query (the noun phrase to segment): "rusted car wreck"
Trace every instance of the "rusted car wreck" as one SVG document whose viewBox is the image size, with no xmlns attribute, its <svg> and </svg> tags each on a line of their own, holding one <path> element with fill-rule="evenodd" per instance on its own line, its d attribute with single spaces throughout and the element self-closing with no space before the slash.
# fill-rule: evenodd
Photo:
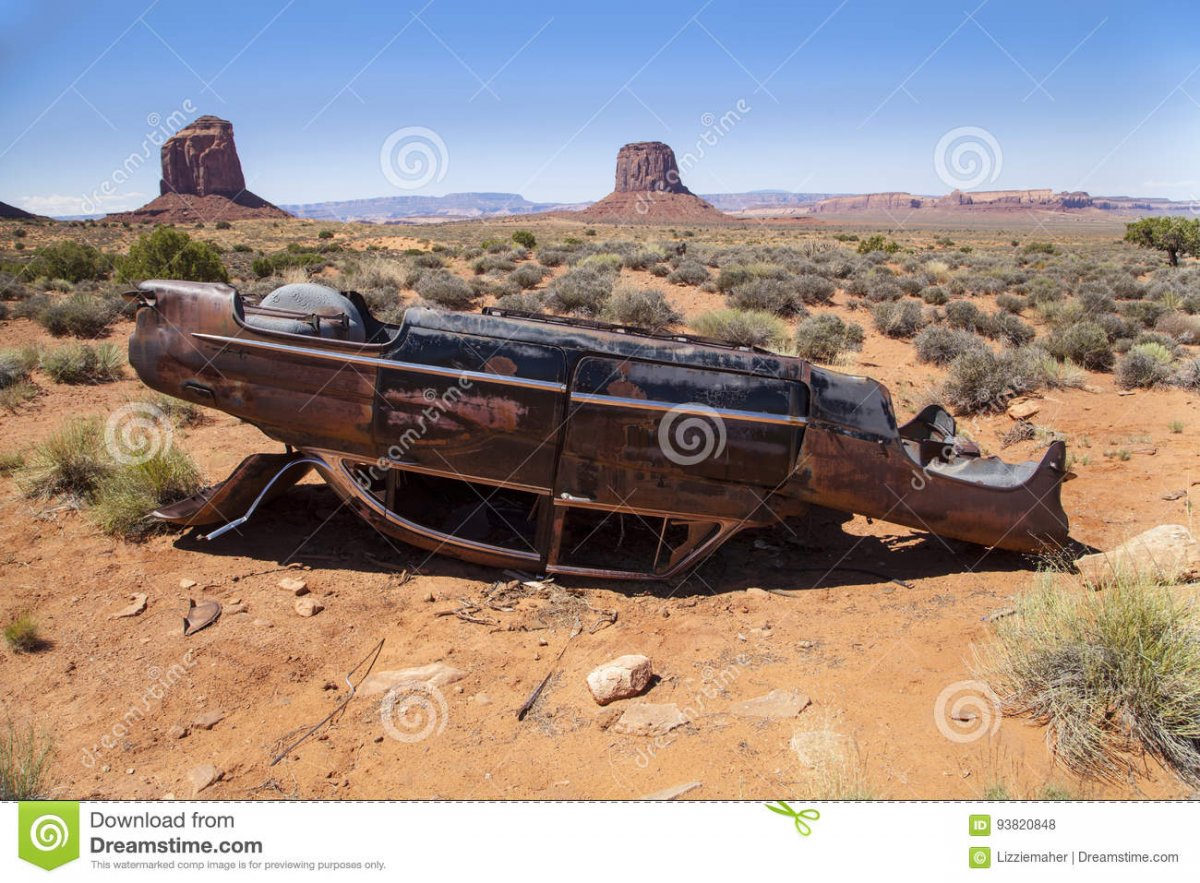
<svg viewBox="0 0 1200 883">
<path fill-rule="evenodd" d="M 492 309 L 473 314 L 410 308 L 399 325 L 378 322 L 359 295 L 312 285 L 285 285 L 254 306 L 226 284 L 148 280 L 129 296 L 139 301 L 129 360 L 145 383 L 158 391 L 243 418 L 286 447 L 283 452 L 248 456 L 227 480 L 153 515 L 178 525 L 223 525 L 210 538 L 244 523 L 263 500 L 282 492 L 313 468 L 353 510 L 381 531 L 421 548 L 483 564 L 541 572 L 635 579 L 666 579 L 695 565 L 741 529 L 765 526 L 817 506 L 855 513 L 982 545 L 1028 553 L 1064 544 L 1069 525 L 1060 500 L 1066 453 L 1063 442 L 1052 442 L 1041 461 L 1013 464 L 980 456 L 977 446 L 956 437 L 955 419 L 934 405 L 898 426 L 888 391 L 874 380 L 826 370 L 800 359 L 688 336 Z"/>
</svg>

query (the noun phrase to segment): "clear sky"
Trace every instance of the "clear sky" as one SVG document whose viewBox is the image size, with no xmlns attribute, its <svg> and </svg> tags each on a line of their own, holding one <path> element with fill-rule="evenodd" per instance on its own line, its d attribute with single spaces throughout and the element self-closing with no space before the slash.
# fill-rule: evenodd
<svg viewBox="0 0 1200 883">
<path fill-rule="evenodd" d="M 827 192 L 894 190 L 944 194 L 956 180 L 981 189 L 1044 187 L 1183 199 L 1200 199 L 1200 51 L 1194 3 L 994 0 L 750 2 L 736 0 L 559 2 L 253 0 L 68 2 L 0 0 L 0 200 L 46 213 L 79 214 L 85 196 L 114 181 L 100 211 L 136 207 L 158 193 L 158 150 L 126 179 L 117 171 L 171 113 L 231 119 L 250 189 L 276 203 L 470 191 L 518 192 L 539 202 L 596 199 L 611 190 L 615 152 L 625 141 L 664 140 L 684 161 L 684 181 L 698 193 L 769 189 Z M 423 129 L 436 161 L 431 173 L 402 166 L 411 129 Z M 962 169 L 953 167 L 956 145 L 966 142 Z"/>
</svg>

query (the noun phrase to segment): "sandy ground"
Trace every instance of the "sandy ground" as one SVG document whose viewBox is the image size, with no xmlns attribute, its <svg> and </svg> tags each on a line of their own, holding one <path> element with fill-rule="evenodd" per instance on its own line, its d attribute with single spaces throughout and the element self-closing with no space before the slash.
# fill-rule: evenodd
<svg viewBox="0 0 1200 883">
<path fill-rule="evenodd" d="M 34 655 L 0 650 L 1 714 L 52 732 L 56 746 L 53 795 L 89 799 L 191 797 L 190 770 L 211 763 L 224 773 L 203 798 L 633 798 L 698 780 L 688 798 L 758 798 L 821 794 L 830 771 L 804 752 L 833 733 L 845 762 L 862 772 L 872 796 L 891 798 L 973 798 L 1000 782 L 1015 796 L 1033 796 L 1051 782 L 1086 797 L 1184 797 L 1186 788 L 1148 763 L 1115 784 L 1078 783 L 1054 763 L 1040 727 L 1022 720 L 983 718 L 969 723 L 935 719 L 935 708 L 971 677 L 972 646 L 988 640 L 987 618 L 1033 584 L 1033 561 L 855 518 L 843 524 L 817 519 L 744 534 L 675 585 L 627 585 L 576 580 L 557 586 L 519 590 L 504 610 L 483 609 L 479 624 L 446 614 L 485 594 L 502 574 L 399 545 L 371 532 L 314 478 L 263 510 L 241 531 L 209 544 L 176 532 L 134 544 L 105 537 L 78 511 L 22 499 L 12 478 L 0 478 L 0 613 L 32 610 L 52 646 Z M 1177 390 L 1119 394 L 1108 375 L 1093 375 L 1093 391 L 1049 392 L 1034 422 L 1066 434 L 1079 476 L 1063 490 L 1075 538 L 1101 548 L 1161 522 L 1188 522 L 1187 497 L 1169 502 L 1162 495 L 1200 483 L 1200 401 Z M 376 672 L 442 662 L 465 673 L 431 707 L 432 717 L 393 722 L 405 740 L 387 734 L 377 698 L 357 696 L 331 724 L 272 766 L 275 753 L 330 712 L 346 692 L 344 677 L 382 639 Z M 144 390 L 127 368 L 127 380 L 98 387 L 62 387 L 37 374 L 41 395 L 15 413 L 0 414 L 0 451 L 26 450 L 72 413 L 105 415 Z M 917 364 L 911 346 L 873 335 L 847 368 L 888 382 L 902 417 L 915 411 L 938 372 Z M 210 422 L 175 435 L 212 481 L 220 480 L 244 455 L 276 448 L 254 428 L 217 413 Z M 659 679 L 644 697 L 599 708 L 584 680 L 593 666 L 627 652 L 650 655 Z M 637 701 L 679 704 L 691 721 L 662 737 L 620 735 L 610 726 L 620 710 Z M 734 705 L 776 689 L 801 690 L 813 704 L 792 720 L 759 720 L 735 712 Z M 188 597 L 247 607 L 188 639 L 180 631 Z M 1003 414 L 962 421 L 971 435 L 995 452 L 1012 421 Z M 302 619 L 279 579 L 302 577 L 325 611 Z M 47 337 L 26 320 L 0 321 L 0 347 Z M 686 314 L 720 305 L 716 295 L 671 289 Z M 149 595 L 148 609 L 137 618 L 110 618 L 137 591 Z M 550 681 L 525 721 L 515 712 L 550 672 Z M 841 559 L 908 583 L 827 568 Z M 1007 460 L 1037 457 L 1037 441 L 1004 450 Z M 194 723 L 210 711 L 224 716 L 209 730 Z M 125 322 L 110 337 L 122 343 L 132 327 Z M 615 610 L 616 624 L 590 630 Z M 796 589 L 786 598 L 761 589 Z"/>
</svg>

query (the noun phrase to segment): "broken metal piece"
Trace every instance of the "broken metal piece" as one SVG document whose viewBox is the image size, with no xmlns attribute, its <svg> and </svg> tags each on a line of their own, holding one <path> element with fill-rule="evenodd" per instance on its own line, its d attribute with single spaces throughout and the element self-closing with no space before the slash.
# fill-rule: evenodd
<svg viewBox="0 0 1200 883">
<path fill-rule="evenodd" d="M 216 600 L 203 600 L 198 604 L 189 598 L 189 607 L 184 617 L 183 628 L 183 636 L 190 636 L 211 625 L 219 618 L 222 611 L 222 605 Z"/>
</svg>

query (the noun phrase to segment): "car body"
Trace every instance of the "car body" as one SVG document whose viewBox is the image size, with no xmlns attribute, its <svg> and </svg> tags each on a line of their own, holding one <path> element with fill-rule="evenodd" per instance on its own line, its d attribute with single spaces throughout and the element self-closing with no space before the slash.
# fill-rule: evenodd
<svg viewBox="0 0 1200 883">
<path fill-rule="evenodd" d="M 648 332 L 604 323 L 486 309 L 476 314 L 411 307 L 399 325 L 375 320 L 360 296 L 315 286 L 286 286 L 255 305 L 225 284 L 154 280 L 141 284 L 129 360 L 147 386 L 240 417 L 286 447 L 283 453 L 252 455 L 224 483 L 154 514 L 184 526 L 243 521 L 236 517 L 315 469 L 350 508 L 381 531 L 417 547 L 487 565 L 539 572 L 636 579 L 666 579 L 687 570 L 739 531 L 798 516 L 815 506 L 855 513 L 982 545 L 1030 553 L 1055 548 L 1068 540 L 1068 522 L 1059 499 L 1067 455 L 1062 441 L 1051 442 L 1040 462 L 1013 464 L 979 456 L 978 447 L 955 436 L 955 420 L 934 405 L 899 426 L 888 391 L 874 379 L 835 372 L 794 357 L 677 334 Z"/>
</svg>

